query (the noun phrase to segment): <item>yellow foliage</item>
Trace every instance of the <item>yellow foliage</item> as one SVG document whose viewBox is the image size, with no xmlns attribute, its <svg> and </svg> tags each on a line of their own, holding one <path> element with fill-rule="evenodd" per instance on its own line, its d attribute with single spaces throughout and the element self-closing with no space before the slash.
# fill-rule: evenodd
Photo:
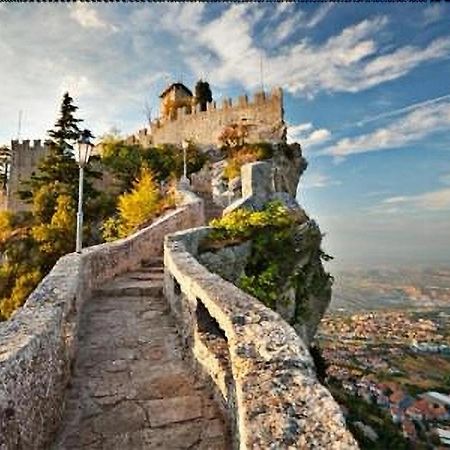
<svg viewBox="0 0 450 450">
<path fill-rule="evenodd" d="M 57 197 L 56 205 L 56 209 L 51 219 L 50 224 L 46 223 L 37 225 L 32 228 L 32 236 L 38 243 L 40 251 L 48 256 L 52 256 L 51 262 L 55 261 L 61 256 L 74 250 L 76 222 L 76 213 L 72 203 L 71 197 L 67 195 L 61 195 Z"/>
<path fill-rule="evenodd" d="M 12 219 L 12 215 L 10 212 L 6 211 L 2 211 L 1 213 L 0 211 L 0 241 L 2 241 L 8 236 L 9 236 L 12 230 L 12 226 L 11 223 Z"/>
<path fill-rule="evenodd" d="M 154 176 L 151 170 L 147 168 L 142 168 L 139 178 L 134 182 L 132 192 L 123 194 L 119 197 L 118 208 L 120 216 L 119 234 L 120 238 L 126 236 L 138 229 L 138 227 L 158 214 L 161 208 L 161 198 L 159 189 Z"/>
<path fill-rule="evenodd" d="M 51 225 L 56 228 L 60 230 L 75 230 L 75 224 L 76 226 L 75 217 L 75 210 L 73 206 L 71 197 L 67 195 L 60 195 L 57 199 L 57 204 L 56 211 L 53 216 L 51 220 Z"/>
<path fill-rule="evenodd" d="M 16 309 L 23 305 L 23 304 L 32 291 L 36 288 L 41 279 L 41 273 L 37 270 L 34 270 L 22 275 L 17 278 L 10 297 L 0 300 L 0 316 L 5 319 L 9 319 Z"/>
<path fill-rule="evenodd" d="M 223 240 L 221 239 L 250 238 L 255 231 L 267 228 L 279 229 L 288 227 L 294 224 L 295 219 L 286 207 L 278 202 L 272 202 L 267 204 L 262 211 L 253 211 L 243 208 L 235 210 L 221 218 L 212 220 L 210 224 L 214 229 L 211 234 L 211 239 Z"/>
</svg>

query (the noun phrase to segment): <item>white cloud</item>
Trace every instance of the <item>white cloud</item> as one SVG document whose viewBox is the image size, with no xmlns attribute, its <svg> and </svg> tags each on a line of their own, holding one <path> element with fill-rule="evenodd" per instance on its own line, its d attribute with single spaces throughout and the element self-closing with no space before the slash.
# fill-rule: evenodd
<svg viewBox="0 0 450 450">
<path fill-rule="evenodd" d="M 367 209 L 367 211 L 373 214 L 399 214 L 407 212 L 434 211 L 446 211 L 450 210 L 450 188 L 445 188 L 416 195 L 405 195 L 386 198 L 376 205 Z"/>
<path fill-rule="evenodd" d="M 410 197 L 402 196 L 397 196 L 393 197 L 390 197 L 383 200 L 382 203 L 387 204 L 395 204 L 408 202 L 410 199 Z"/>
<path fill-rule="evenodd" d="M 413 201 L 415 204 L 423 209 L 432 210 L 450 210 L 450 188 L 440 190 L 423 194 L 415 197 Z"/>
<path fill-rule="evenodd" d="M 373 116 L 365 118 L 358 122 L 356 126 L 361 126 L 378 120 L 397 116 L 417 109 L 426 106 L 435 104 L 440 102 L 444 100 L 450 100 L 450 93 L 445 95 L 441 96 L 430 99 L 400 108 Z"/>
<path fill-rule="evenodd" d="M 331 134 L 329 130 L 323 128 L 319 129 L 315 129 L 312 123 L 304 123 L 297 125 L 288 127 L 287 138 L 288 142 L 298 142 L 306 149 L 322 144 L 329 140 L 331 136 Z"/>
<path fill-rule="evenodd" d="M 314 14 L 310 17 L 305 26 L 308 28 L 313 28 L 323 21 L 330 11 L 332 9 L 333 5 L 332 3 L 327 3 L 319 6 L 319 7 Z"/>
<path fill-rule="evenodd" d="M 438 131 L 447 129 L 450 125 L 450 102 L 444 102 L 440 103 L 427 105 L 416 109 L 403 117 L 392 122 L 385 127 L 376 129 L 375 131 L 355 137 L 341 139 L 331 147 L 324 152 L 328 154 L 339 157 L 349 156 L 348 155 L 403 147 L 408 144 L 418 141 L 426 136 Z"/>
<path fill-rule="evenodd" d="M 86 28 L 103 29 L 107 29 L 116 30 L 116 28 L 100 17 L 98 10 L 93 8 L 89 5 L 85 3 L 77 3 L 69 6 L 70 10 L 70 17 L 83 27 Z"/>
<path fill-rule="evenodd" d="M 446 13 L 445 8 L 446 10 L 446 5 L 440 4 L 436 4 L 434 5 L 428 6 L 423 12 L 423 16 L 424 20 L 423 25 L 429 25 L 439 21 L 439 20 L 443 19 Z"/>
<path fill-rule="evenodd" d="M 344 28 L 340 33 L 331 36 L 322 43 L 315 43 L 305 38 L 290 45 L 281 46 L 275 54 L 269 54 L 253 36 L 260 25 L 258 16 L 249 14 L 247 5 L 233 5 L 220 16 L 203 27 L 198 34 L 192 36 L 192 40 L 212 54 L 217 64 L 210 65 L 210 77 L 223 85 L 234 81 L 252 89 L 258 87 L 260 59 L 263 59 L 267 70 L 265 80 L 271 86 L 282 85 L 292 93 L 300 93 L 311 98 L 321 91 L 332 92 L 357 92 L 403 76 L 421 64 L 446 57 L 450 54 L 450 37 L 437 39 L 422 47 L 414 46 L 395 47 L 390 51 L 382 53 L 382 49 L 387 46 L 380 40 L 388 23 L 387 17 L 375 17 Z M 287 24 L 286 30 L 275 28 L 274 41 L 281 41 L 290 35 L 296 21 L 291 16 L 283 21 Z M 189 63 L 197 74 L 205 70 L 203 58 L 191 58 Z M 319 20 L 330 8 L 326 7 L 316 20 Z M 302 16 L 298 16 L 297 24 L 303 20 Z"/>
<path fill-rule="evenodd" d="M 341 184 L 341 182 L 321 173 L 317 172 L 308 173 L 308 171 L 300 180 L 299 188 L 300 190 L 304 189 L 323 188 L 331 186 L 336 186 Z"/>
<path fill-rule="evenodd" d="M 301 29 L 312 29 L 325 19 L 329 12 L 332 8 L 332 4 L 328 3 L 319 6 L 314 13 L 308 16 L 303 10 L 289 11 L 283 20 L 281 20 L 276 24 L 271 23 L 266 29 L 267 36 L 265 42 L 268 47 L 273 48 L 284 42 L 296 32 Z M 283 14 L 279 14 L 276 19 L 278 19 Z M 286 11 L 282 8 L 282 12 Z"/>
</svg>

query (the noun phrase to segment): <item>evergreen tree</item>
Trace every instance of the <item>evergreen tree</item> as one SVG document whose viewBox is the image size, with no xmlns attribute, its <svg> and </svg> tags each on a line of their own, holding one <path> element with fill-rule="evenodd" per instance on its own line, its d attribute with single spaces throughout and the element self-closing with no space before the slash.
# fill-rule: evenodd
<svg viewBox="0 0 450 450">
<path fill-rule="evenodd" d="M 195 89 L 195 93 L 196 103 L 201 105 L 201 111 L 206 111 L 207 107 L 207 103 L 213 102 L 212 101 L 212 93 L 208 82 L 201 80 L 199 80 L 196 84 Z"/>
<path fill-rule="evenodd" d="M 76 205 L 78 190 L 79 169 L 74 157 L 74 150 L 73 143 L 79 139 L 81 131 L 78 125 L 82 120 L 74 117 L 78 107 L 73 104 L 73 98 L 66 92 L 61 103 L 60 115 L 53 129 L 48 131 L 49 139 L 46 140 L 46 144 L 49 148 L 48 154 L 43 158 L 38 166 L 38 171 L 32 174 L 29 180 L 22 183 L 23 189 L 19 192 L 19 196 L 29 203 L 35 203 L 35 197 L 41 195 L 43 190 L 54 193 L 48 199 L 53 198 L 53 202 L 47 203 L 48 217 L 51 217 L 56 210 L 57 204 L 56 200 L 59 195 L 69 195 L 74 205 Z M 94 199 L 98 194 L 92 187 L 92 178 L 99 178 L 100 174 L 86 167 L 85 172 L 85 183 L 84 190 L 87 199 Z M 87 129 L 88 137 L 92 137 L 92 133 Z"/>
</svg>

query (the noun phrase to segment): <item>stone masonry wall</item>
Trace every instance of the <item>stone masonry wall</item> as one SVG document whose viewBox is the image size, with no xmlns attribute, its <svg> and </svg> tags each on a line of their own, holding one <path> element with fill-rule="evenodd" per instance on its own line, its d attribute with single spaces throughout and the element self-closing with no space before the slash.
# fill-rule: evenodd
<svg viewBox="0 0 450 450">
<path fill-rule="evenodd" d="M 260 302 L 217 275 L 209 272 L 196 258 L 199 241 L 209 232 L 207 227 L 184 231 L 166 237 L 164 257 L 165 273 L 165 293 L 179 326 L 186 347 L 190 348 L 194 360 L 213 387 L 228 411 L 234 438 L 234 448 L 239 450 L 260 449 L 305 449 L 350 450 L 359 448 L 346 427 L 344 419 L 339 407 L 330 394 L 317 380 L 312 359 L 305 344 L 292 328 L 275 312 L 267 308 Z"/>
<path fill-rule="evenodd" d="M 17 193 L 20 187 L 20 181 L 29 178 L 34 171 L 36 171 L 40 159 L 47 154 L 48 148 L 39 140 L 34 140 L 32 146 L 29 140 L 24 140 L 20 142 L 16 140 L 11 140 L 11 156 L 10 175 L 8 183 L 8 190 L 7 209 L 14 212 L 29 209 L 27 205 L 18 198 Z"/>
<path fill-rule="evenodd" d="M 281 88 L 276 88 L 269 94 L 262 92 L 257 92 L 251 102 L 246 96 L 240 96 L 234 105 L 232 99 L 225 99 L 220 107 L 215 102 L 208 104 L 208 111 L 200 111 L 198 106 L 191 114 L 187 114 L 185 108 L 178 108 L 175 120 L 162 121 L 156 120 L 150 126 L 150 134 L 147 129 L 141 130 L 130 139 L 139 142 L 143 145 L 149 145 L 149 137 L 154 145 L 166 143 L 181 144 L 184 139 L 190 139 L 201 146 L 214 146 L 219 145 L 219 136 L 224 127 L 232 123 L 243 123 L 249 125 L 249 134 L 248 142 L 259 142 L 263 141 L 280 142 L 283 138 L 284 125 L 283 118 L 283 97 Z"/>
<path fill-rule="evenodd" d="M 64 392 L 70 377 L 70 367 L 77 350 L 77 331 L 79 314 L 84 302 L 88 301 L 92 291 L 117 274 L 137 268 L 143 259 L 162 254 L 164 236 L 177 230 L 202 225 L 204 221 L 202 200 L 189 193 L 182 193 L 183 198 L 180 206 L 159 219 L 149 226 L 122 240 L 87 248 L 80 254 L 69 254 L 61 258 L 28 299 L 23 307 L 8 321 L 0 324 L 0 450 L 39 450 L 45 448 L 58 426 L 64 411 Z"/>
</svg>

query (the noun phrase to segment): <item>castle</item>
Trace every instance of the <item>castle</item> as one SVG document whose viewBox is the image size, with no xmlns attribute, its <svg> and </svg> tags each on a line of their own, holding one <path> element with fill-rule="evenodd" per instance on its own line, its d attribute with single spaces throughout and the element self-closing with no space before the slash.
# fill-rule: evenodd
<svg viewBox="0 0 450 450">
<path fill-rule="evenodd" d="M 191 141 L 203 148 L 220 145 L 219 135 L 229 125 L 245 125 L 248 135 L 246 139 L 249 142 L 279 142 L 285 139 L 285 129 L 283 103 L 283 93 L 281 88 L 274 88 L 270 94 L 263 91 L 255 93 L 251 100 L 245 94 L 234 100 L 228 98 L 223 100 L 220 106 L 215 101 L 202 105 L 197 103 L 191 91 L 181 83 L 173 83 L 160 94 L 160 106 L 161 116 L 150 123 L 148 127 L 140 130 L 126 139 L 127 143 L 139 143 L 144 147 L 163 144 L 174 144 L 179 145 L 186 139 Z M 34 140 L 31 145 L 30 140 L 12 140 L 11 145 L 11 156 L 10 174 L 6 196 L 6 201 L 0 202 L 0 208 L 15 212 L 29 208 L 18 196 L 21 181 L 30 177 L 37 168 L 40 159 L 47 153 L 48 149 L 40 140 Z"/>
<path fill-rule="evenodd" d="M 259 142 L 263 141 L 278 142 L 284 139 L 285 129 L 283 103 L 283 93 L 281 88 L 274 88 L 270 94 L 263 91 L 255 93 L 253 99 L 249 99 L 247 95 L 240 96 L 237 100 L 223 99 L 220 106 L 214 101 L 206 104 L 206 110 L 202 110 L 202 105 L 197 103 L 190 90 L 181 83 L 174 83 L 162 92 L 160 105 L 161 117 L 151 122 L 149 126 L 139 131 L 128 138 L 128 142 L 140 143 L 145 146 L 169 143 L 179 145 L 185 138 L 202 147 L 215 146 L 220 145 L 219 137 L 224 128 L 232 124 L 245 125 L 248 131 L 248 142 Z"/>
</svg>

